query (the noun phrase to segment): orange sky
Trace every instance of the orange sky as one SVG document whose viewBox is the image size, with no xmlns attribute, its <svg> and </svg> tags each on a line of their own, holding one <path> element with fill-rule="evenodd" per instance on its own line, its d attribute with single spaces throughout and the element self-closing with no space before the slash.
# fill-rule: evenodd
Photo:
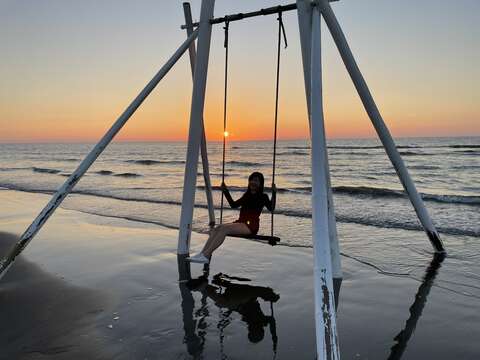
<svg viewBox="0 0 480 360">
<path fill-rule="evenodd" d="M 141 10 L 126 3 L 115 8 L 114 16 L 105 16 L 112 7 L 89 9 L 93 4 L 65 4 L 55 9 L 64 16 L 53 17 L 48 4 L 35 3 L 27 7 L 14 2 L 0 5 L 0 18 L 0 40 L 4 46 L 0 63 L 0 142 L 97 141 L 111 125 L 186 36 L 178 27 L 182 20 L 181 8 L 176 1 L 164 1 L 161 6 L 153 2 Z M 434 2 L 441 12 L 433 17 L 428 12 L 428 4 L 419 6 L 416 14 L 399 19 L 398 14 L 404 5 L 372 0 L 385 22 L 379 24 L 358 4 L 346 0 L 333 5 L 385 121 L 394 136 L 480 136 L 479 82 L 478 61 L 480 54 L 470 26 L 475 23 L 466 4 L 455 4 L 456 17 L 452 19 L 448 2 Z M 263 17 L 241 24 L 236 22 L 231 26 L 230 73 L 228 125 L 231 140 L 270 139 L 273 133 L 276 18 Z M 158 86 L 115 139 L 123 141 L 185 140 L 187 136 L 191 90 L 191 79 L 188 56 L 184 56 Z M 327 136 L 331 138 L 357 138 L 374 137 L 375 133 L 328 34 L 324 33 L 324 102 Z M 296 15 L 292 13 L 285 16 L 289 47 L 282 51 L 279 127 L 279 139 L 295 139 L 309 137 Z M 218 26 L 213 32 L 205 111 L 206 131 L 209 140 L 221 140 L 223 128 L 223 30 Z M 243 4 L 218 2 L 216 15 L 259 8 L 259 1 L 247 1 Z M 273 1 L 262 1 L 262 7 L 277 3 Z M 443 19 L 449 21 L 448 27 L 438 25 Z M 193 11 L 198 13 L 198 4 L 193 3 Z M 122 26 L 128 18 L 128 30 Z"/>
</svg>

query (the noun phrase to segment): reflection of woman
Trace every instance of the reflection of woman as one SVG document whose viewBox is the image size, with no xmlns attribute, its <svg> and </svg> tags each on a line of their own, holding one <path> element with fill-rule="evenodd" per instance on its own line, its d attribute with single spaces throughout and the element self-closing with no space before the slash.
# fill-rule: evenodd
<svg viewBox="0 0 480 360">
<path fill-rule="evenodd" d="M 255 299 L 249 299 L 246 303 L 239 306 L 237 310 L 242 316 L 242 321 L 246 321 L 248 328 L 248 338 L 252 343 L 256 343 L 261 341 L 264 337 L 265 332 L 264 327 L 268 325 L 273 321 L 273 317 L 269 316 L 265 316 L 262 311 L 259 302 Z"/>
<path fill-rule="evenodd" d="M 191 257 L 187 258 L 188 261 L 200 263 L 208 263 L 212 254 L 224 241 L 226 236 L 231 235 L 256 235 L 259 229 L 259 218 L 264 206 L 271 211 L 275 210 L 276 190 L 275 185 L 272 186 L 272 199 L 270 200 L 267 195 L 263 193 L 264 187 L 264 177 L 262 173 L 258 172 L 253 172 L 248 179 L 248 188 L 241 198 L 235 201 L 231 197 L 225 183 L 222 183 L 222 190 L 227 200 L 232 208 L 236 208 L 241 207 L 239 219 L 232 223 L 228 224 L 222 224 L 213 229 L 204 247 L 200 253 Z"/>
<path fill-rule="evenodd" d="M 231 312 L 235 311 L 242 315 L 241 320 L 247 323 L 248 331 L 248 339 L 254 343 L 260 342 L 264 337 L 265 332 L 264 327 L 270 324 L 270 329 L 274 343 L 276 349 L 277 338 L 276 333 L 275 320 L 273 316 L 266 316 L 262 310 L 258 298 L 274 303 L 281 297 L 270 288 L 258 286 L 253 286 L 233 283 L 224 279 L 219 274 L 214 277 L 212 283 L 218 286 L 214 286 L 204 282 L 202 286 L 197 287 L 198 290 L 212 299 L 219 308 L 226 308 Z M 226 290 L 221 294 L 222 288 Z"/>
</svg>

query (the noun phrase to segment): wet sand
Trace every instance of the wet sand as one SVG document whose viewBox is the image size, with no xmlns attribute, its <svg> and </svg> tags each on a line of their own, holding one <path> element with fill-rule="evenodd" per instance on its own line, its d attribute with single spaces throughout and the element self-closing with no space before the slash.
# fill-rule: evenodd
<svg viewBox="0 0 480 360">
<path fill-rule="evenodd" d="M 106 298 L 101 292 L 72 286 L 59 276 L 46 273 L 37 265 L 22 257 L 15 263 L 15 270 L 6 276 L 0 287 L 1 324 L 2 358 L 9 359 L 38 359 L 50 356 L 56 357 L 65 354 L 72 357 L 81 358 L 89 358 L 96 355 L 96 347 L 101 348 L 101 339 L 97 336 L 92 336 L 95 332 L 95 324 L 93 320 L 95 315 L 103 311 L 106 304 Z M 19 239 L 11 234 L 0 232 L 0 253 L 4 253 L 6 246 Z M 92 340 L 98 344 L 93 345 Z"/>
<path fill-rule="evenodd" d="M 193 281 L 179 283 L 179 261 L 176 254 L 177 231 L 152 225 L 59 209 L 0 283 L 0 359 L 248 359 L 315 359 L 312 263 L 311 248 L 272 247 L 241 239 L 229 239 L 216 254 L 206 281 L 202 266 L 194 264 L 190 270 Z M 435 280 L 442 276 L 442 266 L 449 260 L 426 262 L 423 279 L 385 275 L 366 265 L 343 256 L 344 279 L 340 293 L 338 323 L 342 359 L 476 359 L 480 353 L 478 341 L 480 334 L 479 300 L 435 286 Z M 0 190 L 0 253 L 6 249 L 26 227 L 49 198 L 44 195 Z M 193 233 L 192 251 L 199 250 L 207 236 Z"/>
</svg>

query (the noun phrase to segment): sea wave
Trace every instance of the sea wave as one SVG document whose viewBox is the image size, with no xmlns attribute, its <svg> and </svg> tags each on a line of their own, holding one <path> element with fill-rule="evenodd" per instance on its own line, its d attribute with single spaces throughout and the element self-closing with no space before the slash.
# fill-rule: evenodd
<svg viewBox="0 0 480 360">
<path fill-rule="evenodd" d="M 444 153 L 427 153 L 423 152 L 407 151 L 401 151 L 398 153 L 402 156 L 429 156 L 444 155 Z"/>
<path fill-rule="evenodd" d="M 342 152 L 337 151 L 329 153 L 329 155 L 334 156 L 342 155 L 353 156 L 369 156 L 378 155 L 378 154 L 366 152 Z"/>
<path fill-rule="evenodd" d="M 409 165 L 408 167 L 409 169 L 426 170 L 437 170 L 441 169 L 441 167 L 432 165 Z"/>
<path fill-rule="evenodd" d="M 480 169 L 480 165 L 456 165 L 451 167 L 452 169 L 463 170 L 473 170 Z"/>
<path fill-rule="evenodd" d="M 419 225 L 396 221 L 395 219 L 368 218 L 342 215 L 336 215 L 336 221 L 343 223 L 352 223 L 383 228 L 395 228 L 407 230 L 415 230 L 420 231 L 424 229 Z M 95 191 L 81 190 L 75 190 L 71 192 L 77 194 L 124 201 L 144 203 L 172 205 L 181 206 L 181 202 L 177 201 L 162 200 L 131 197 L 100 193 Z M 480 237 L 480 231 L 468 229 L 462 229 L 445 226 L 437 226 L 437 230 L 441 233 L 453 235 L 458 235 L 476 237 Z M 292 217 L 305 218 L 311 218 L 311 210 L 277 209 L 275 213 L 281 215 Z M 19 186 L 10 184 L 0 184 L 0 187 L 12 190 L 22 191 L 34 193 L 53 194 L 53 191 L 42 189 L 34 189 L 23 186 Z M 195 208 L 202 208 L 207 209 L 207 204 L 195 204 Z M 136 221 L 151 222 L 140 217 L 133 220 Z"/>
<path fill-rule="evenodd" d="M 473 149 L 480 148 L 480 144 L 460 144 L 444 145 L 426 144 L 424 145 L 397 145 L 396 148 L 399 149 L 418 149 L 439 148 L 468 149 Z M 328 148 L 335 149 L 381 149 L 385 147 L 382 145 L 367 145 L 363 146 L 359 145 L 329 145 Z"/>
<path fill-rule="evenodd" d="M 60 173 L 62 170 L 55 169 L 43 168 L 36 167 L 32 167 L 33 172 L 43 173 L 56 174 Z"/>
<path fill-rule="evenodd" d="M 33 168 L 29 167 L 6 167 L 4 168 L 0 168 L 0 172 L 7 172 L 21 170 L 30 170 Z"/>
<path fill-rule="evenodd" d="M 355 146 L 343 145 L 341 146 L 327 146 L 327 148 L 332 149 L 344 149 L 348 150 L 363 149 L 380 149 L 384 147 L 380 145 L 376 146 Z"/>
<path fill-rule="evenodd" d="M 151 165 L 168 164 L 172 164 L 176 165 L 180 164 L 184 164 L 186 162 L 183 160 L 158 160 L 144 159 L 140 159 L 138 160 L 126 160 L 126 162 L 131 163 L 150 166 Z"/>
<path fill-rule="evenodd" d="M 112 175 L 118 177 L 130 178 L 141 177 L 142 175 L 136 173 L 132 173 L 129 172 L 125 173 L 121 173 Z"/>
<path fill-rule="evenodd" d="M 246 187 L 230 186 L 228 186 L 229 191 L 242 192 L 246 191 Z M 216 191 L 220 191 L 222 187 L 218 186 L 211 186 L 212 190 Z M 201 190 L 205 190 L 205 186 L 203 185 L 199 185 L 198 184 L 197 189 Z"/>
<path fill-rule="evenodd" d="M 355 145 L 349 146 L 350 145 L 335 146 L 331 145 L 333 146 L 327 146 L 327 148 L 334 149 L 342 149 L 353 150 L 357 149 L 361 150 L 362 149 L 382 149 L 385 147 L 381 145 L 367 146 L 353 146 Z M 397 145 L 396 148 L 399 149 L 409 149 L 422 148 L 422 146 L 416 145 Z"/>
<path fill-rule="evenodd" d="M 309 153 L 305 151 L 295 150 L 292 151 L 282 152 L 277 153 L 277 155 L 281 156 L 298 155 L 309 155 Z"/>
<path fill-rule="evenodd" d="M 235 186 L 228 186 L 229 191 L 236 192 L 245 192 L 247 189 L 247 187 Z M 279 188 L 277 188 L 277 193 L 283 193 L 296 192 L 291 189 Z M 212 190 L 216 191 L 220 191 L 222 187 L 218 186 L 211 186 Z M 203 185 L 199 185 L 198 184 L 197 189 L 201 190 L 205 190 L 205 186 Z M 271 191 L 271 187 L 264 187 L 265 191 L 269 192 Z"/>
<path fill-rule="evenodd" d="M 333 192 L 339 194 L 378 197 L 403 198 L 407 197 L 406 193 L 402 190 L 383 188 L 360 186 L 337 186 L 333 188 Z M 466 205 L 480 206 L 480 196 L 452 195 L 431 194 L 425 193 L 420 193 L 423 199 L 423 200 L 441 203 L 461 204 Z M 298 186 L 300 187 L 288 188 L 277 188 L 277 193 L 284 193 L 305 194 L 310 195 L 312 190 L 312 186 Z M 246 187 L 228 186 L 229 190 L 234 191 L 242 192 L 246 191 Z M 220 186 L 213 186 L 211 190 L 220 190 Z M 199 185 L 198 188 L 204 190 L 205 186 Z M 265 187 L 265 191 L 271 191 L 270 187 Z"/>
<path fill-rule="evenodd" d="M 358 186 L 359 187 L 351 186 L 339 186 L 333 188 L 333 191 L 337 193 L 359 195 L 369 195 L 375 197 L 390 197 L 397 198 L 401 197 L 404 198 L 408 195 L 402 190 L 398 190 L 385 188 L 368 187 Z M 447 203 L 469 205 L 473 205 L 477 206 L 480 205 L 480 196 L 452 195 L 422 193 L 421 193 L 420 194 L 423 200 L 442 203 Z"/>
<path fill-rule="evenodd" d="M 448 145 L 449 148 L 454 148 L 458 149 L 465 148 L 480 148 L 480 144 L 473 144 L 469 145 L 463 144 L 456 144 L 454 145 Z"/>
<path fill-rule="evenodd" d="M 453 203 L 480 206 L 480 196 L 475 196 L 453 195 L 445 195 L 425 194 L 421 194 L 423 199 L 437 202 L 446 203 Z"/>
<path fill-rule="evenodd" d="M 287 146 L 283 148 L 288 149 L 304 150 L 308 150 L 311 148 L 307 146 Z"/>
<path fill-rule="evenodd" d="M 99 170 L 101 171 L 97 171 L 94 173 L 101 175 L 113 175 L 113 172 L 108 170 Z"/>
<path fill-rule="evenodd" d="M 350 223 L 381 228 L 388 228 L 408 230 L 423 231 L 423 228 L 419 225 L 396 221 L 395 219 L 389 219 L 389 220 L 378 218 L 367 218 L 342 215 L 336 214 L 336 221 L 342 223 Z M 444 234 L 465 236 L 476 237 L 480 237 L 480 231 L 469 229 L 461 229 L 453 227 L 441 226 L 437 226 L 437 231 Z M 276 210 L 275 213 L 287 216 L 303 218 L 311 218 L 311 211 L 283 210 Z"/>
<path fill-rule="evenodd" d="M 480 155 L 480 151 L 478 150 L 463 150 L 461 151 L 457 151 L 456 153 L 471 155 Z"/>
<path fill-rule="evenodd" d="M 249 167 L 262 166 L 263 164 L 256 162 L 243 161 L 239 161 L 231 160 L 233 161 L 228 161 L 227 164 L 232 165 L 240 166 L 245 167 Z"/>
<path fill-rule="evenodd" d="M 222 175 L 222 174 L 218 172 L 219 173 L 215 172 L 209 172 L 210 176 L 215 177 L 221 177 Z M 225 173 L 224 176 L 226 177 L 233 176 L 230 173 Z M 203 173 L 198 171 L 197 176 L 202 176 L 203 178 Z"/>
</svg>

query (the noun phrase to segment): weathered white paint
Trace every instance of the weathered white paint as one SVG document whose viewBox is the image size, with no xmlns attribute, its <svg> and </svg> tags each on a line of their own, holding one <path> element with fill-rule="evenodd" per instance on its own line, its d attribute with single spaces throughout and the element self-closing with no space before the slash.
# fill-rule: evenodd
<svg viewBox="0 0 480 360">
<path fill-rule="evenodd" d="M 209 226 L 215 226 L 215 220 L 214 207 L 212 195 L 212 190 L 210 178 L 208 157 L 206 137 L 205 132 L 204 119 L 202 115 L 202 135 L 200 149 L 201 154 L 206 195 L 209 217 Z M 184 2 L 183 4 L 187 36 L 190 36 L 193 32 L 193 24 L 190 6 L 189 2 Z M 190 61 L 191 66 L 192 78 L 194 77 L 195 63 L 196 53 L 195 43 L 191 42 L 189 49 L 189 53 Z"/>
<path fill-rule="evenodd" d="M 66 181 L 57 191 L 49 202 L 31 224 L 21 237 L 19 241 L 6 258 L 1 261 L 0 266 L 0 279 L 10 267 L 15 259 L 23 250 L 28 244 L 74 187 L 89 168 L 137 109 L 160 81 L 168 72 L 188 48 L 198 35 L 197 29 L 178 49 L 132 102 L 97 144 L 90 152 Z"/>
<path fill-rule="evenodd" d="M 436 252 L 444 252 L 444 248 L 437 231 L 434 226 L 422 200 L 416 189 L 415 185 L 412 181 L 390 133 L 375 103 L 367 85 L 353 56 L 344 34 L 333 12 L 328 0 L 318 0 L 319 7 L 347 69 L 360 97 L 364 106 L 383 145 L 417 214 Z"/>
<path fill-rule="evenodd" d="M 317 358 L 323 360 L 340 360 L 340 354 L 337 334 L 334 289 L 332 277 L 330 241 L 329 234 L 329 226 L 328 175 L 325 132 L 324 126 L 322 92 L 321 41 L 321 35 L 320 31 L 321 19 L 318 7 L 314 7 L 312 11 L 311 54 L 311 88 L 310 92 L 311 96 L 311 140 L 312 192 L 312 216 L 314 259 L 314 281 Z"/>
<path fill-rule="evenodd" d="M 309 118 L 309 126 L 310 124 L 310 82 L 311 38 L 312 16 L 312 0 L 297 0 L 298 20 L 301 44 L 304 75 L 308 114 Z M 341 283 L 343 276 L 341 266 L 340 250 L 338 240 L 335 213 L 332 192 L 328 156 L 327 150 L 325 153 L 326 157 L 325 161 L 327 168 L 327 177 L 329 212 L 329 236 L 331 251 L 332 269 L 333 277 Z"/>
<path fill-rule="evenodd" d="M 177 252 L 179 254 L 185 254 L 189 253 L 190 239 L 194 205 L 198 161 L 200 142 L 202 135 L 202 123 L 207 76 L 211 34 L 211 25 L 209 21 L 213 16 L 214 4 L 215 0 L 202 0 L 201 7 L 200 21 L 198 29 L 198 49 L 195 66 L 191 107 L 189 133 L 188 139 L 184 181 Z"/>
</svg>

